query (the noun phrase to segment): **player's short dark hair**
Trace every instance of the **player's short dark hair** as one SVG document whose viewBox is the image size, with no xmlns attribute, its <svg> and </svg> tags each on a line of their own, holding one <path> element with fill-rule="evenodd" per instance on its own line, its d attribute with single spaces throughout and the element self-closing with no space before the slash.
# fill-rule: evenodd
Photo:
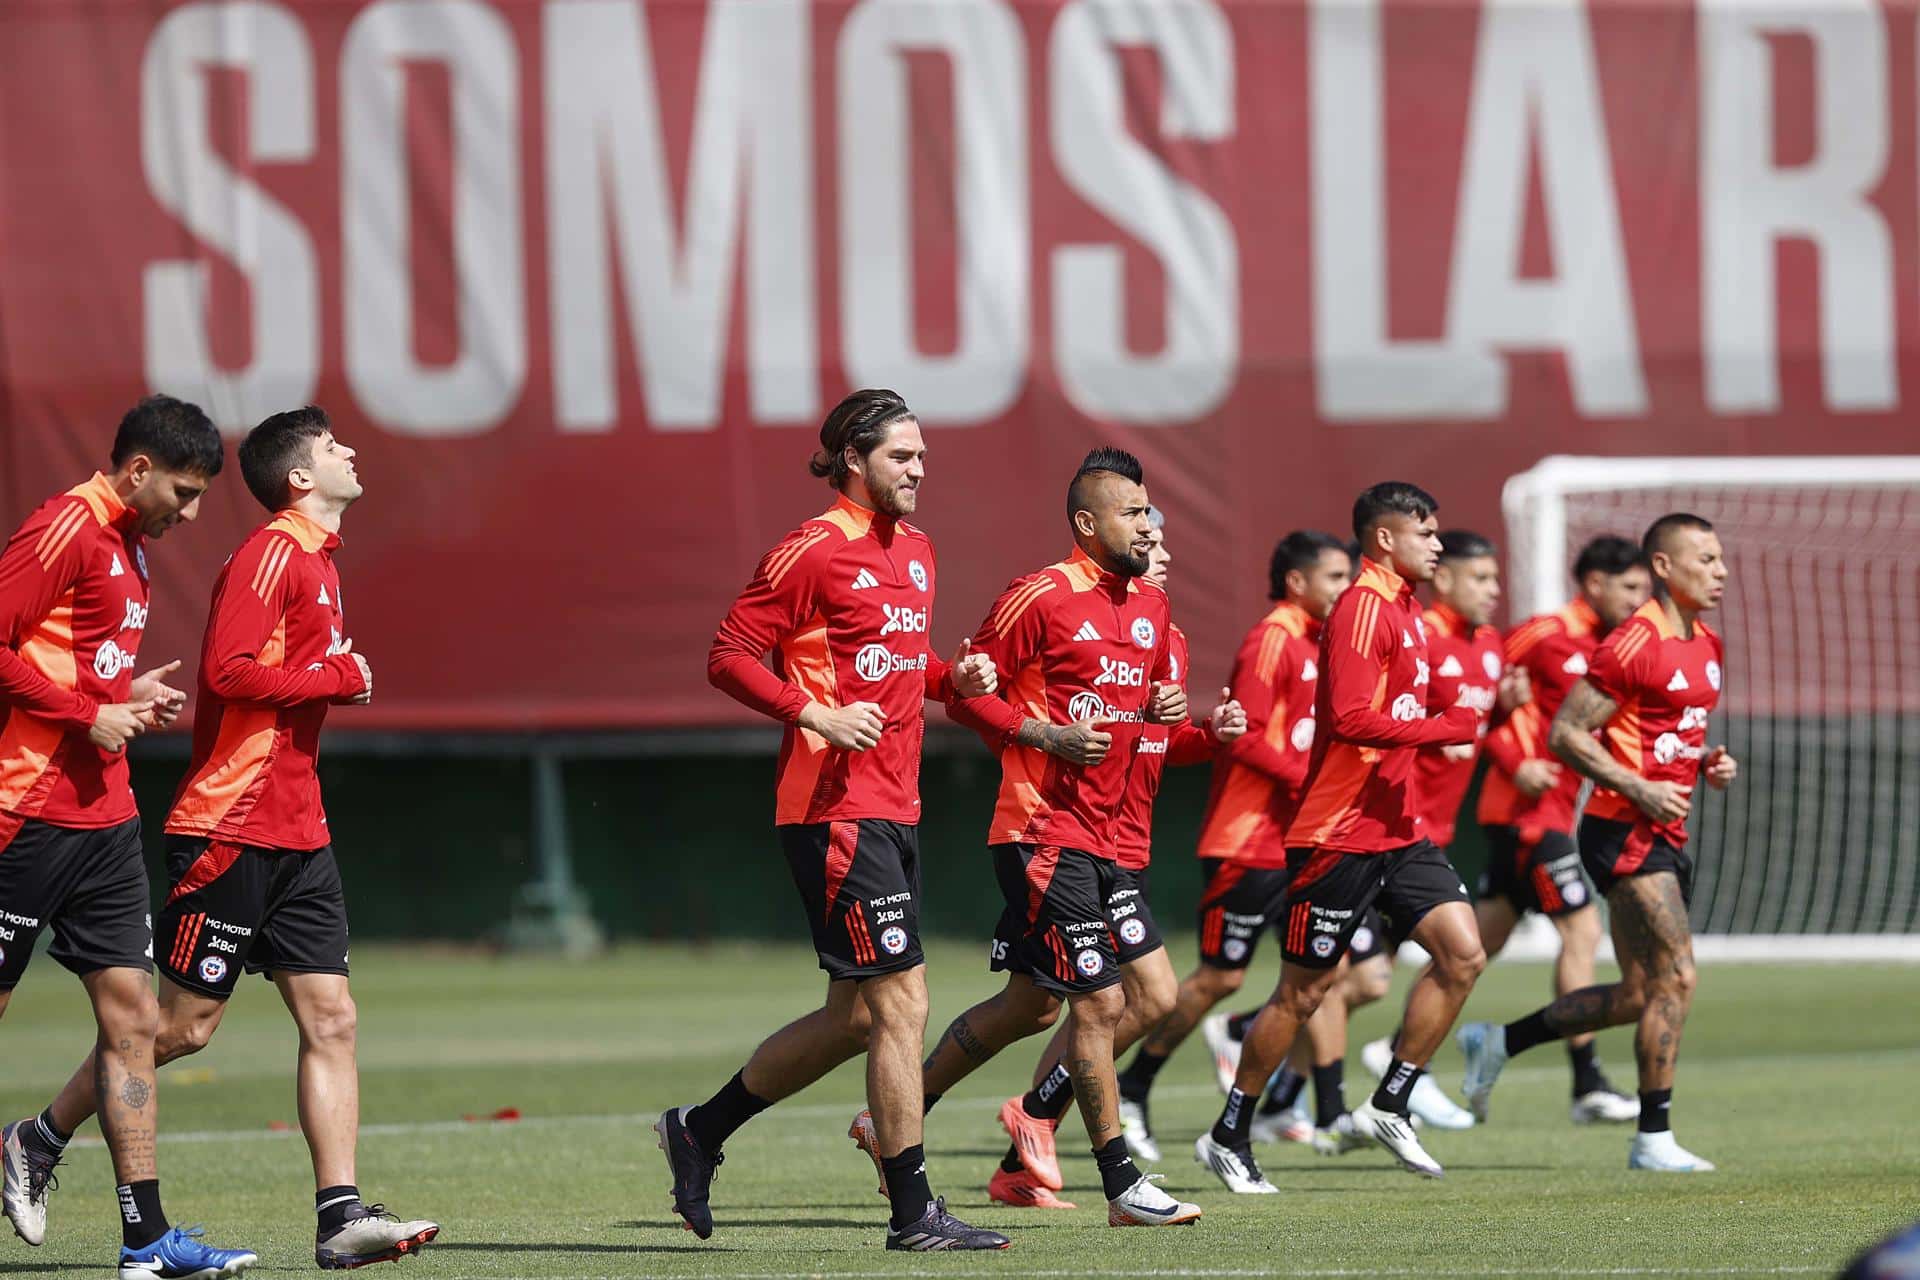
<svg viewBox="0 0 1920 1280">
<path fill-rule="evenodd" d="M 1496 546 L 1491 540 L 1480 534 L 1471 531 L 1455 529 L 1440 533 L 1441 544 L 1440 561 L 1446 561 L 1498 556 Z"/>
<path fill-rule="evenodd" d="M 331 430 L 330 419 L 322 408 L 311 405 L 270 415 L 250 431 L 237 449 L 243 478 L 250 492 L 269 512 L 281 510 L 290 500 L 289 474 L 292 470 L 311 464 L 314 442 Z"/>
<path fill-rule="evenodd" d="M 1086 488 L 1091 479 L 1103 473 L 1112 473 L 1137 484 L 1144 482 L 1144 473 L 1141 463 L 1134 455 L 1113 446 L 1102 446 L 1088 453 L 1070 483 L 1067 495 L 1067 512 L 1070 522 L 1077 511 L 1089 509 Z"/>
<path fill-rule="evenodd" d="M 143 455 L 165 469 L 211 478 L 218 475 L 224 463 L 224 446 L 217 429 L 199 406 L 167 395 L 153 395 L 139 401 L 119 422 L 110 459 L 116 469 L 136 455 Z"/>
<path fill-rule="evenodd" d="M 1598 571 L 1611 576 L 1622 574 L 1635 567 L 1647 567 L 1647 559 L 1639 544 L 1618 535 L 1606 534 L 1595 537 L 1583 547 L 1574 563 L 1572 573 L 1576 582 L 1581 581 L 1590 573 Z"/>
<path fill-rule="evenodd" d="M 869 456 L 885 439 L 889 429 L 895 422 L 915 416 L 902 397 L 890 389 L 867 388 L 851 392 L 831 410 L 823 421 L 819 435 L 821 449 L 810 458 L 809 469 L 814 476 L 828 479 L 835 489 L 843 487 L 849 473 L 845 457 L 846 448 L 851 447 L 863 458 Z"/>
<path fill-rule="evenodd" d="M 1270 560 L 1269 581 L 1269 599 L 1277 601 L 1286 598 L 1286 579 L 1289 572 L 1298 571 L 1304 574 L 1314 568 L 1326 551 L 1348 552 L 1347 544 L 1332 534 L 1313 530 L 1296 530 L 1285 535 L 1277 544 Z"/>
<path fill-rule="evenodd" d="M 1714 526 L 1704 518 L 1690 513 L 1676 512 L 1662 516 L 1650 525 L 1643 536 L 1641 547 L 1643 553 L 1649 563 L 1653 554 L 1658 551 L 1668 551 L 1668 542 L 1673 534 L 1683 529 L 1691 529 L 1712 533 Z"/>
<path fill-rule="evenodd" d="M 1355 502 L 1353 510 L 1353 531 L 1365 552 L 1369 532 L 1386 516 L 1397 514 L 1423 521 L 1439 511 L 1438 501 L 1423 489 L 1409 482 L 1388 481 L 1376 484 L 1361 493 Z"/>
</svg>

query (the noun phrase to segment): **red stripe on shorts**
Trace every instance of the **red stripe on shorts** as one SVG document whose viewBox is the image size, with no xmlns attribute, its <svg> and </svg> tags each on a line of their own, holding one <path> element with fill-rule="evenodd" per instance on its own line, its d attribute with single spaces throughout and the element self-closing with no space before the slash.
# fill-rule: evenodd
<svg viewBox="0 0 1920 1280">
<path fill-rule="evenodd" d="M 1612 868 L 1616 875 L 1631 875 L 1637 872 L 1644 863 L 1651 852 L 1653 844 L 1653 831 L 1650 823 L 1643 819 L 1634 823 Z"/>
<path fill-rule="evenodd" d="M 835 899 L 851 868 L 857 849 L 859 830 L 857 821 L 830 822 L 829 842 L 825 863 L 823 920 L 830 920 Z"/>
<path fill-rule="evenodd" d="M 1025 868 L 1029 891 L 1027 914 L 1029 924 L 1037 923 L 1047 891 L 1057 870 L 1062 850 L 1057 846 L 1044 846 L 1037 849 Z"/>
<path fill-rule="evenodd" d="M 166 900 L 168 905 L 186 895 L 206 887 L 232 867 L 242 852 L 239 845 L 211 842 L 170 891 Z"/>
</svg>

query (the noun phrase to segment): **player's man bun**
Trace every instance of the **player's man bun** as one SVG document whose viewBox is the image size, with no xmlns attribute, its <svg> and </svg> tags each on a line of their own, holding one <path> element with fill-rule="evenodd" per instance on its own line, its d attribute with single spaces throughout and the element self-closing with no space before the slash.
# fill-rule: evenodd
<svg viewBox="0 0 1920 1280">
<path fill-rule="evenodd" d="M 1270 560 L 1269 573 L 1269 599 L 1275 601 L 1284 600 L 1287 594 L 1286 578 L 1294 570 L 1305 574 L 1315 567 L 1324 553 L 1330 551 L 1348 553 L 1348 545 L 1332 534 L 1313 530 L 1296 530 L 1285 535 L 1277 544 Z"/>
<path fill-rule="evenodd" d="M 1574 563 L 1572 572 L 1575 582 L 1583 581 L 1588 574 L 1597 571 L 1614 577 L 1636 567 L 1648 568 L 1646 557 L 1640 545 L 1626 538 L 1611 534 L 1603 534 L 1592 539 L 1581 550 Z"/>
<path fill-rule="evenodd" d="M 292 500 L 287 478 L 291 470 L 309 465 L 313 458 L 313 443 L 331 430 L 329 416 L 320 407 L 311 405 L 271 415 L 253 428 L 239 445 L 238 455 L 242 476 L 250 492 L 269 512 L 278 512 Z"/>
<path fill-rule="evenodd" d="M 823 422 L 819 436 L 821 447 L 809 461 L 809 470 L 814 476 L 827 479 L 835 489 L 842 488 L 849 474 L 845 456 L 846 449 L 851 446 L 863 459 L 877 449 L 895 422 L 915 416 L 902 397 L 890 389 L 866 388 L 850 393 L 830 411 Z"/>
<path fill-rule="evenodd" d="M 1445 561 L 1497 556 L 1496 545 L 1483 535 L 1467 530 L 1448 530 L 1440 534 L 1441 543 L 1440 560 Z"/>
<path fill-rule="evenodd" d="M 1369 551 L 1369 533 L 1385 516 L 1398 514 L 1421 521 L 1438 513 L 1439 507 L 1437 500 L 1423 489 L 1409 482 L 1389 481 L 1376 484 L 1361 493 L 1355 502 L 1353 510 L 1353 530 L 1364 551 Z"/>
<path fill-rule="evenodd" d="M 145 455 L 154 463 L 169 470 L 211 478 L 220 474 L 224 460 L 224 446 L 217 429 L 199 406 L 167 395 L 153 395 L 139 401 L 120 420 L 109 461 L 116 469 L 135 455 Z"/>
</svg>

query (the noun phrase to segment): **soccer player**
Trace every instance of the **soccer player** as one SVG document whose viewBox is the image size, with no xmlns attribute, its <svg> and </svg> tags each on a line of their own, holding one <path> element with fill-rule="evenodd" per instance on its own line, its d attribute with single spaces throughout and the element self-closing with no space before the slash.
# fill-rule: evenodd
<svg viewBox="0 0 1920 1280">
<path fill-rule="evenodd" d="M 1581 869 L 1581 859 L 1573 833 L 1581 775 L 1560 765 L 1547 746 L 1549 727 L 1575 681 L 1585 674 L 1598 644 L 1648 600 L 1651 580 L 1638 542 L 1603 534 L 1583 546 L 1572 568 L 1579 595 L 1561 610 L 1527 620 L 1508 634 L 1504 644 L 1505 662 L 1526 674 L 1532 700 L 1518 707 L 1484 739 L 1489 765 L 1482 787 L 1477 815 L 1487 839 L 1488 862 L 1475 906 L 1483 943 L 1491 956 L 1500 953 L 1521 917 L 1531 910 L 1546 914 L 1560 936 L 1560 949 L 1553 973 L 1554 995 L 1563 996 L 1592 985 L 1602 924 Z M 1601 1069 L 1592 1034 L 1566 1037 L 1572 1069 L 1571 1119 L 1576 1123 L 1632 1121 L 1640 1114 L 1638 1100 L 1615 1089 Z"/>
<path fill-rule="evenodd" d="M 1284 834 L 1299 798 L 1315 733 L 1314 698 L 1318 680 L 1318 641 L 1323 622 L 1348 584 L 1351 570 L 1343 542 L 1329 534 L 1297 530 L 1280 539 L 1269 565 L 1269 598 L 1276 604 L 1246 635 L 1234 662 L 1229 694 L 1245 709 L 1248 730 L 1216 762 L 1198 846 L 1205 886 L 1199 906 L 1199 965 L 1180 984 L 1173 1010 L 1155 1026 L 1119 1079 L 1122 1117 L 1150 1136 L 1150 1090 L 1164 1063 L 1215 1005 L 1239 990 L 1265 927 L 1277 924 L 1287 882 Z"/>
<path fill-rule="evenodd" d="M 197 517 L 199 499 L 223 465 L 223 447 L 216 428 L 196 405 L 159 395 L 135 405 L 118 424 L 109 471 L 45 502 L 13 535 L 0 555 L 0 1014 L 30 961 L 38 934 L 53 925 L 52 957 L 81 978 L 99 1027 L 92 1071 L 79 1083 L 91 1112 L 97 1097 L 103 1135 L 111 1152 L 123 1222 L 121 1280 L 237 1275 L 256 1263 L 254 1253 L 210 1248 L 195 1233 L 171 1227 L 162 1208 L 157 1176 L 154 1041 L 158 1013 L 151 985 L 153 923 L 139 817 L 128 779 L 125 746 L 140 733 L 172 723 L 186 696 L 164 683 L 179 661 L 132 676 L 150 608 L 146 543 Z M 22 1240 L 37 1247 L 45 1238 L 48 1194 L 71 1131 L 45 1112 L 0 1130 L 4 1211 Z"/>
<path fill-rule="evenodd" d="M 316 1178 L 316 1263 L 323 1269 L 344 1269 L 411 1256 L 435 1238 L 440 1227 L 428 1220 L 404 1220 L 360 1199 L 354 1167 L 358 1124 L 356 1008 L 348 987 L 348 915 L 316 778 L 319 737 L 330 705 L 366 705 L 372 694 L 371 666 L 346 637 L 339 570 L 333 559 L 345 513 L 363 494 L 350 448 L 335 439 L 325 410 L 309 406 L 269 416 L 251 431 L 237 450 L 244 481 L 271 518 L 245 538 L 217 578 L 198 670 L 204 705 L 195 720 L 192 758 L 167 820 L 169 888 L 156 933 L 162 974 L 156 1065 L 199 1052 L 215 1034 L 243 972 L 262 974 L 276 985 L 299 1030 L 297 1076 L 300 1119 Z M 49 1110 L 59 1129 L 69 1133 L 92 1112 L 91 1061 L 77 1072 Z"/>
<path fill-rule="evenodd" d="M 655 1127 L 672 1172 L 675 1210 L 702 1240 L 713 1233 L 708 1191 L 726 1139 L 755 1115 L 866 1051 L 868 1105 L 893 1211 L 885 1245 L 889 1250 L 1002 1249 L 1009 1240 L 955 1219 L 930 1189 L 923 1150 L 919 1059 L 928 1009 L 919 930 L 918 780 L 926 698 L 988 696 L 997 686 L 994 665 L 963 643 L 952 665 L 931 653 L 928 637 L 937 578 L 932 543 L 904 517 L 915 513 L 927 451 L 913 411 L 892 390 L 866 389 L 848 395 L 826 416 L 810 469 L 838 492 L 834 504 L 770 550 L 722 623 L 709 655 L 709 679 L 728 695 L 787 726 L 778 766 L 775 823 L 828 983 L 825 1004 L 762 1042 L 745 1065 L 704 1104 L 667 1109 Z"/>
<path fill-rule="evenodd" d="M 1654 580 L 1654 595 L 1600 645 L 1553 720 L 1548 745 L 1567 765 L 1596 784 L 1578 831 L 1584 867 L 1607 899 L 1621 981 L 1575 991 L 1504 1027 L 1478 1022 L 1460 1028 L 1469 1101 L 1482 1114 L 1501 1069 L 1510 1056 L 1566 1036 L 1635 1022 L 1640 1111 L 1628 1168 L 1667 1172 L 1711 1172 L 1714 1164 L 1682 1148 L 1672 1136 L 1669 1113 L 1679 1046 L 1696 981 L 1687 909 L 1694 875 L 1686 825 L 1696 780 L 1723 790 L 1737 778 L 1738 764 L 1723 746 L 1706 747 L 1707 721 L 1723 689 L 1723 643 L 1699 616 L 1719 605 L 1729 572 L 1720 542 L 1708 520 L 1677 512 L 1653 522 L 1641 542 Z"/>
<path fill-rule="evenodd" d="M 1108 916 L 1120 964 L 1127 1011 L 1115 1033 L 1115 1054 L 1130 1046 L 1173 1003 L 1176 980 L 1147 897 L 1153 807 L 1165 766 L 1195 764 L 1210 760 L 1222 743 L 1231 743 L 1246 733 L 1246 714 L 1224 689 L 1220 709 L 1205 727 L 1146 725 L 1135 746 L 1119 821 L 1114 891 L 1107 898 Z M 1010 1147 L 989 1182 L 989 1197 L 997 1201 L 1025 1207 L 1074 1208 L 1053 1194 L 1061 1185 L 1053 1134 L 1074 1096 L 1066 1061 L 1068 1023 L 1061 1022 L 1039 1061 L 1031 1090 L 1006 1101 L 999 1118 L 1010 1137 Z M 1149 510 L 1150 533 L 1149 566 L 1143 580 L 1165 591 L 1172 557 L 1165 547 L 1164 517 L 1157 508 Z M 1123 1094 L 1120 1105 L 1123 1136 L 1134 1158 L 1156 1164 L 1161 1153 Z M 1184 681 L 1190 653 L 1184 631 L 1170 623 L 1172 679 Z"/>
<path fill-rule="evenodd" d="M 1506 672 L 1499 633 L 1489 622 L 1500 595 L 1497 549 L 1484 536 L 1461 529 L 1441 533 L 1441 555 L 1431 584 L 1432 604 L 1423 614 L 1430 645 L 1431 682 L 1427 699 L 1431 709 L 1461 704 L 1475 710 L 1481 738 L 1473 744 L 1423 747 L 1415 755 L 1414 792 L 1427 837 L 1444 850 L 1453 842 L 1458 812 L 1495 710 L 1510 711 L 1524 694 L 1524 676 Z M 1474 1116 L 1448 1098 L 1429 1075 L 1420 1076 L 1410 1098 L 1411 1113 L 1435 1128 L 1455 1130 L 1473 1127 Z M 1385 1075 L 1393 1057 L 1391 1036 L 1364 1046 L 1362 1059 L 1376 1075 Z"/>
<path fill-rule="evenodd" d="M 1411 1172 L 1438 1178 L 1443 1170 L 1420 1146 L 1408 1115 L 1408 1096 L 1485 965 L 1467 893 L 1443 853 L 1427 838 L 1410 794 L 1416 747 L 1473 743 L 1479 732 L 1474 710 L 1457 704 L 1428 719 L 1429 652 L 1426 629 L 1414 601 L 1414 584 L 1432 579 L 1439 555 L 1435 498 L 1408 482 L 1382 482 L 1360 494 L 1352 520 L 1363 551 L 1361 573 L 1331 613 L 1321 638 L 1316 737 L 1300 804 L 1285 835 L 1290 879 L 1285 905 L 1281 980 L 1246 1036 L 1236 1083 L 1215 1126 L 1196 1141 L 1195 1157 L 1238 1193 L 1276 1194 L 1252 1157 L 1249 1129 L 1261 1090 L 1339 975 L 1338 965 L 1368 908 L 1378 903 L 1391 928 L 1419 942 L 1436 961 L 1413 985 L 1396 1056 L 1372 1098 L 1350 1113 L 1357 1135 L 1384 1145 Z"/>
<path fill-rule="evenodd" d="M 1120 823 L 1136 743 L 1145 724 L 1179 725 L 1187 720 L 1186 694 L 1175 679 L 1167 595 L 1144 580 L 1151 548 L 1149 505 L 1139 460 L 1121 450 L 1101 447 L 1088 455 L 1068 486 L 1067 512 L 1075 546 L 1070 558 L 1013 581 L 992 608 L 973 641 L 1006 677 L 1007 697 L 957 700 L 948 707 L 954 719 L 984 734 L 1001 753 L 1003 781 L 988 840 L 1005 903 L 992 946 L 991 968 L 1010 975 L 1002 992 L 957 1016 L 925 1063 L 923 1086 L 928 1107 L 970 1071 L 1016 1040 L 1051 1026 L 1064 999 L 1068 1006 L 1067 1059 L 1073 1091 L 1090 1137 L 1113 1225 L 1159 1225 L 1193 1221 L 1201 1210 L 1165 1195 L 1135 1167 L 1122 1133 L 1113 1064 L 1115 1038 L 1128 1011 L 1108 903 L 1117 888 Z"/>
</svg>

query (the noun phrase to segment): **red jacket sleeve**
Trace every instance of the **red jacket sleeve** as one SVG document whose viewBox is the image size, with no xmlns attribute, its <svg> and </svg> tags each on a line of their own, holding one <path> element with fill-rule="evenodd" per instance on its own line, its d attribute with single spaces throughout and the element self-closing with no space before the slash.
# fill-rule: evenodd
<svg viewBox="0 0 1920 1280">
<path fill-rule="evenodd" d="M 48 521 L 32 520 L 10 540 L 0 558 L 0 702 L 80 733 L 92 727 L 99 703 L 84 694 L 59 688 L 19 655 L 17 649 L 52 610 L 57 601 L 69 591 L 82 573 L 85 537 L 76 533 L 46 561 L 41 560 L 42 542 L 56 521 L 73 508 L 57 507 Z"/>
<path fill-rule="evenodd" d="M 1483 749 L 1492 764 L 1511 777 L 1528 758 L 1516 735 L 1507 728 L 1508 721 L 1491 731 L 1484 740 Z"/>
<path fill-rule="evenodd" d="M 1169 763 L 1177 767 L 1211 762 L 1220 744 L 1213 734 L 1210 725 L 1189 724 L 1175 727 L 1170 733 L 1167 757 Z"/>
<path fill-rule="evenodd" d="M 1328 691 L 1331 724 L 1321 727 L 1337 740 L 1360 746 L 1381 748 L 1472 743 L 1478 736 L 1477 716 L 1473 709 L 1456 704 L 1437 717 L 1401 721 L 1372 706 L 1373 696 L 1392 658 L 1392 629 L 1381 626 L 1376 612 L 1365 611 L 1371 622 L 1366 635 L 1356 634 L 1356 608 L 1336 608 L 1323 651 L 1325 660 L 1319 677 Z"/>
<path fill-rule="evenodd" d="M 945 702 L 952 699 L 954 693 L 951 664 L 929 652 L 928 657 L 928 666 L 925 676 L 926 697 L 931 700 Z"/>
<path fill-rule="evenodd" d="M 1629 701 L 1645 678 L 1655 645 L 1650 627 L 1636 619 L 1612 632 L 1593 654 L 1585 678 L 1592 687 L 1617 705 Z"/>
<path fill-rule="evenodd" d="M 350 698 L 366 688 L 357 664 L 350 654 L 334 654 L 303 669 L 262 665 L 258 657 L 285 616 L 297 574 L 290 564 L 261 581 L 256 571 L 269 550 L 287 541 L 277 535 L 253 539 L 236 554 L 216 589 L 201 658 L 200 687 L 224 701 L 288 708 L 312 702 Z"/>
<path fill-rule="evenodd" d="M 709 682 L 747 707 L 780 721 L 792 724 L 812 701 L 804 690 L 775 674 L 765 663 L 765 656 L 816 612 L 824 564 L 829 555 L 831 532 L 815 525 L 798 530 L 767 554 L 721 624 L 708 655 Z"/>
<path fill-rule="evenodd" d="M 1290 700 L 1288 694 L 1298 674 L 1289 660 L 1289 635 L 1278 626 L 1258 627 L 1243 643 L 1229 682 L 1233 697 L 1240 702 L 1247 716 L 1247 733 L 1226 746 L 1227 759 L 1263 774 L 1296 793 L 1304 779 L 1308 761 L 1307 752 L 1291 752 L 1276 746 L 1268 739 L 1275 718 L 1286 719 Z"/>
<path fill-rule="evenodd" d="M 991 697 L 948 700 L 947 713 L 952 720 L 979 733 L 997 753 L 1011 745 L 1027 715 L 1024 709 L 1012 706 L 1006 699 L 1020 670 L 1043 655 L 1045 644 L 1045 621 L 1050 605 L 1047 596 L 1060 589 L 1043 575 L 1014 580 L 996 601 L 973 638 L 972 649 L 992 658 L 1000 677 L 999 692 Z"/>
</svg>

